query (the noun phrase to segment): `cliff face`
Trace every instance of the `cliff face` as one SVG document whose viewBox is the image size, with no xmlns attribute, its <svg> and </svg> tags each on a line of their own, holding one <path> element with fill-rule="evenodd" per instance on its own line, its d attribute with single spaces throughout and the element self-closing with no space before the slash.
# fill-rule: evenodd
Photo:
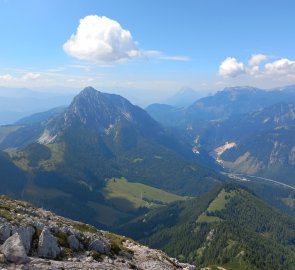
<svg viewBox="0 0 295 270">
<path fill-rule="evenodd" d="M 25 202 L 11 200 L 2 196 L 0 200 L 0 269 L 33 269 L 31 270 L 67 269 L 75 270 L 82 269 L 160 269 L 167 270 L 182 269 L 192 270 L 196 267 L 186 264 L 180 263 L 175 259 L 169 257 L 161 251 L 150 249 L 122 236 L 116 235 L 105 231 L 101 231 L 87 224 L 81 223 L 55 215 L 51 212 L 36 208 Z"/>
</svg>

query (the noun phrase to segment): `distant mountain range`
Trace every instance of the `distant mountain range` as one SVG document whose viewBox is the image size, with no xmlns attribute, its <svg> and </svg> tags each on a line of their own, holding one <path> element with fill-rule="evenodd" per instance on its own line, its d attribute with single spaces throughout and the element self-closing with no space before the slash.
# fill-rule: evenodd
<svg viewBox="0 0 295 270">
<path fill-rule="evenodd" d="M 34 91 L 28 89 L 8 88 L 0 87 L 0 125 L 11 124 L 17 121 L 21 118 L 28 116 L 34 113 L 41 112 L 51 109 L 54 107 L 68 105 L 71 101 L 74 95 L 68 95 L 45 93 Z"/>
<path fill-rule="evenodd" d="M 155 119 L 167 127 L 174 127 L 186 134 L 190 141 L 193 149 L 201 148 L 211 154 L 221 164 L 226 168 L 234 172 L 239 172 L 264 176 L 276 179 L 293 185 L 295 169 L 294 162 L 294 148 L 295 144 L 294 133 L 294 120 L 295 86 L 288 86 L 288 87 L 270 90 L 265 90 L 249 87 L 241 87 L 227 88 L 222 91 L 217 92 L 215 95 L 200 99 L 187 108 L 179 110 L 175 108 L 164 105 L 151 105 L 146 109 Z"/>
<path fill-rule="evenodd" d="M 175 94 L 166 100 L 166 104 L 174 106 L 179 108 L 184 107 L 186 107 L 190 105 L 195 101 L 207 95 L 205 93 L 201 91 L 197 91 L 191 88 L 187 87 L 184 88 L 183 88 Z"/>
</svg>

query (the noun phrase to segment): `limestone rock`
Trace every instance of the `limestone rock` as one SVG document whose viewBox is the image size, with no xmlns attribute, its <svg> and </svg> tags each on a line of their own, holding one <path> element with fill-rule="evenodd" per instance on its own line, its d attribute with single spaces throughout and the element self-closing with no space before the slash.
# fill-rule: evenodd
<svg viewBox="0 0 295 270">
<path fill-rule="evenodd" d="M 1 247 L 1 251 L 9 262 L 12 262 L 18 264 L 23 264 L 29 262 L 29 258 L 27 256 L 26 252 L 19 234 L 15 232 L 15 234 L 7 239 Z"/>
<path fill-rule="evenodd" d="M 0 229 L 0 242 L 2 243 L 6 241 L 11 235 L 11 229 L 9 225 L 5 224 L 1 226 Z"/>
<path fill-rule="evenodd" d="M 101 253 L 106 254 L 110 252 L 110 246 L 108 242 L 107 244 L 107 241 L 101 238 L 99 238 L 94 240 L 90 243 L 89 248 L 89 250 L 91 250 Z"/>
<path fill-rule="evenodd" d="M 73 235 L 71 235 L 67 237 L 67 241 L 69 245 L 69 246 L 72 250 L 77 251 L 80 249 L 80 243 L 78 239 Z"/>
<path fill-rule="evenodd" d="M 35 229 L 33 227 L 29 226 L 30 227 L 17 227 L 12 230 L 12 234 L 17 233 L 19 234 L 26 251 L 26 252 L 28 255 L 31 249 L 32 239 L 35 232 Z"/>
<path fill-rule="evenodd" d="M 38 248 L 38 256 L 43 258 L 47 258 L 54 259 L 60 254 L 61 250 L 58 244 L 56 237 L 53 236 L 50 231 L 46 226 L 42 231 L 42 232 L 39 239 Z"/>
</svg>

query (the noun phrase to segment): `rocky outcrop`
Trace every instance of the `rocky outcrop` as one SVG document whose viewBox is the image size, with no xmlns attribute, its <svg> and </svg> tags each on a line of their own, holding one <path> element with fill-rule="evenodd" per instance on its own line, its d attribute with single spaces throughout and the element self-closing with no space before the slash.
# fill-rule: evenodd
<svg viewBox="0 0 295 270">
<path fill-rule="evenodd" d="M 92 241 L 89 246 L 89 250 L 92 250 L 101 253 L 105 254 L 109 253 L 111 249 L 110 247 L 110 243 L 106 242 L 103 238 L 99 238 Z"/>
<path fill-rule="evenodd" d="M 67 237 L 67 242 L 69 246 L 69 248 L 75 251 L 78 251 L 81 247 L 82 249 L 82 247 L 79 241 L 76 237 L 75 235 L 71 235 Z"/>
<path fill-rule="evenodd" d="M 35 232 L 35 230 L 33 227 L 29 226 L 30 227 L 16 227 L 12 229 L 12 234 L 18 233 L 21 239 L 27 255 L 30 253 L 33 236 Z"/>
<path fill-rule="evenodd" d="M 32 270 L 67 269 L 74 270 L 95 269 L 114 270 L 135 269 L 148 270 L 152 269 L 163 270 L 195 270 L 194 266 L 180 263 L 175 259 L 169 257 L 164 253 L 160 251 L 150 249 L 124 237 L 107 232 L 98 230 L 91 226 L 58 216 L 48 211 L 41 209 L 35 208 L 27 203 L 10 200 L 8 198 L 0 196 L 0 240 L 3 244 L 0 249 L 0 269 L 28 269 Z"/>
<path fill-rule="evenodd" d="M 45 227 L 42 231 L 42 232 L 39 238 L 38 249 L 38 256 L 42 258 L 47 258 L 54 259 L 60 254 L 61 250 L 58 244 L 56 237 L 53 236 L 47 227 Z"/>
<path fill-rule="evenodd" d="M 23 264 L 29 262 L 29 258 L 28 258 L 20 236 L 17 232 L 15 234 L 7 239 L 1 247 L 1 251 L 5 257 L 8 262 L 10 262 L 18 264 Z"/>
<path fill-rule="evenodd" d="M 3 243 L 4 242 L 10 237 L 11 233 L 11 227 L 5 224 L 3 225 L 1 225 L 0 228 L 0 243 Z"/>
</svg>

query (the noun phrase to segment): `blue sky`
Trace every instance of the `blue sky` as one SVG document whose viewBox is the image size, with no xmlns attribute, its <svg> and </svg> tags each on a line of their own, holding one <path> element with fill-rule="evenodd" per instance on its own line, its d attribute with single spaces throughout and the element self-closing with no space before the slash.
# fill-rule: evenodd
<svg viewBox="0 0 295 270">
<path fill-rule="evenodd" d="M 201 1 L 195 0 L 169 1 L 157 0 L 105 0 L 0 0 L 0 86 L 58 89 L 64 88 L 75 89 L 88 85 L 92 85 L 100 89 L 138 89 L 149 90 L 154 94 L 165 94 L 174 92 L 183 87 L 189 87 L 205 92 L 235 85 L 250 85 L 268 88 L 295 83 L 295 37 L 294 33 L 295 19 L 295 1 L 282 1 L 267 0 L 254 1 L 212 0 Z M 91 42 L 85 42 L 85 38 L 90 36 Z M 107 35 L 107 39 L 101 42 L 100 38 Z M 81 32 L 76 31 L 80 24 Z"/>
</svg>

